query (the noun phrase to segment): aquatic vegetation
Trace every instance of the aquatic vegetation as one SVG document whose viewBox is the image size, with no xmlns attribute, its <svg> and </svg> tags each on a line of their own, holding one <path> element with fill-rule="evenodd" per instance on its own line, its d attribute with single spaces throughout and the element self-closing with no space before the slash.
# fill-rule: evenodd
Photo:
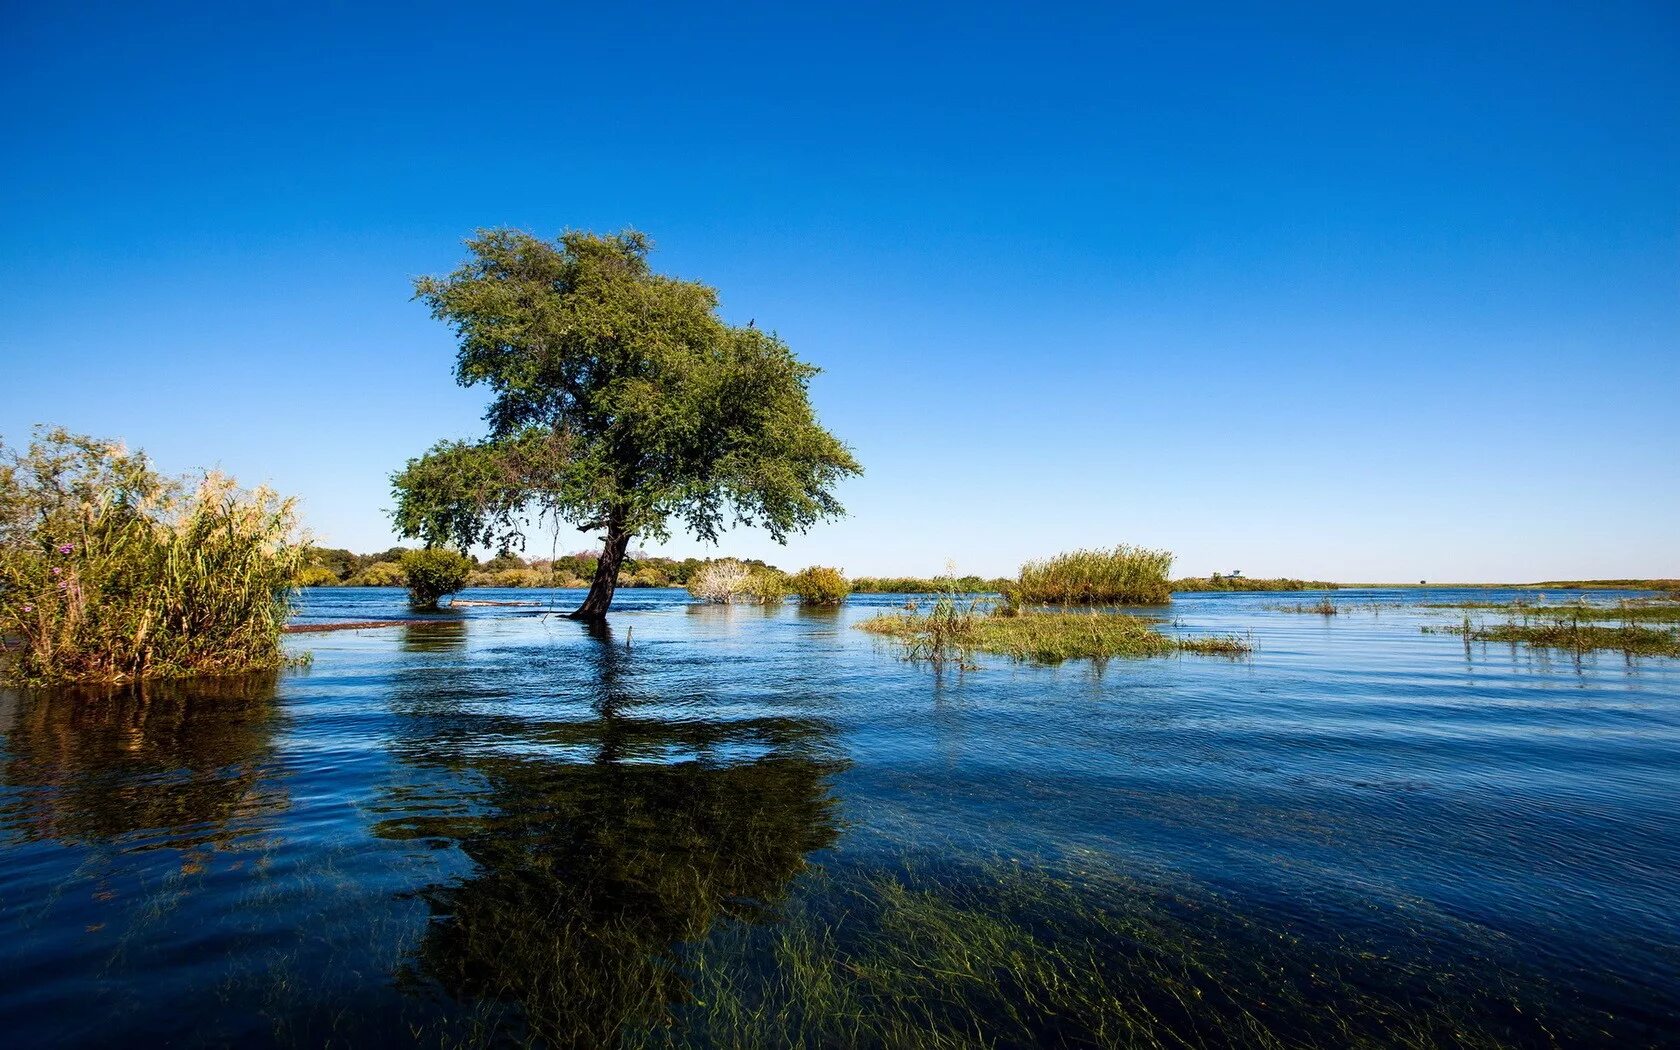
<svg viewBox="0 0 1680 1050">
<path fill-rule="evenodd" d="M 1242 656 L 1252 651 L 1252 643 L 1234 636 L 1170 637 L 1155 628 L 1160 620 L 1104 611 L 1013 611 L 989 614 L 971 602 L 965 606 L 950 596 L 942 596 L 928 613 L 885 614 L 858 624 L 859 629 L 893 638 L 902 645 L 909 659 L 970 666 L 974 652 L 994 653 L 1019 661 L 1055 663 L 1070 659 L 1104 659 L 1112 657 L 1152 657 L 1178 652 Z"/>
<path fill-rule="evenodd" d="M 1005 860 L 920 871 L 862 873 L 841 886 L 815 875 L 836 900 L 823 911 L 792 901 L 782 922 L 770 928 L 731 923 L 688 954 L 689 996 L 665 1022 L 627 1032 L 623 1044 L 635 1047 L 689 1045 L 695 1040 L 729 1046 L 1042 1046 L 1172 1047 L 1213 1046 L 1495 1047 L 1546 1039 L 1551 1016 L 1529 991 L 1506 991 L 1506 976 L 1522 967 L 1468 930 L 1459 935 L 1489 954 L 1488 971 L 1469 974 L 1428 965 L 1428 947 L 1408 944 L 1424 964 L 1398 962 L 1384 944 L 1350 932 L 1335 949 L 1307 944 L 1197 888 L 1175 889 L 1126 876 L 1093 857 L 1074 873 Z"/>
<path fill-rule="evenodd" d="M 841 570 L 832 567 L 810 566 L 793 575 L 788 582 L 789 589 L 804 605 L 838 605 L 844 602 L 851 588 Z"/>
<path fill-rule="evenodd" d="M 1422 632 L 1459 635 L 1469 641 L 1504 642 L 1565 651 L 1580 654 L 1603 650 L 1618 651 L 1631 655 L 1680 656 L 1680 628 L 1669 629 L 1655 628 L 1629 623 L 1613 626 L 1594 623 L 1585 617 L 1557 618 L 1542 617 L 1524 621 L 1513 620 L 1493 625 L 1475 624 L 1466 616 L 1461 624 L 1448 626 L 1423 626 Z"/>
<path fill-rule="evenodd" d="M 1030 561 L 1023 565 L 1013 589 L 1015 600 L 1023 604 L 1054 605 L 1154 605 L 1170 602 L 1171 590 L 1168 578 L 1173 556 L 1170 552 L 1120 545 L 1110 549 L 1078 550 L 1063 553 L 1041 561 Z"/>
<path fill-rule="evenodd" d="M 1324 597 L 1319 602 L 1311 604 L 1301 603 L 1285 603 L 1269 604 L 1262 607 L 1269 611 L 1329 616 L 1338 615 L 1341 610 L 1340 606 L 1328 597 Z"/>
<path fill-rule="evenodd" d="M 687 586 L 688 593 L 697 600 L 723 604 L 734 602 L 749 591 L 752 578 L 751 568 L 734 559 L 720 559 L 710 562 L 692 576 Z"/>
<path fill-rule="evenodd" d="M 1520 601 L 1502 602 L 1429 603 L 1421 606 L 1428 609 L 1479 610 L 1504 612 L 1519 617 L 1631 622 L 1680 622 L 1680 603 L 1670 601 L 1624 600 L 1611 605 L 1576 602 L 1559 605 L 1538 604 Z"/>
<path fill-rule="evenodd" d="M 27 682 L 123 682 L 272 668 L 284 663 L 280 641 L 302 552 L 293 503 L 264 488 L 242 491 L 232 479 L 210 472 L 191 482 L 159 476 L 142 453 L 129 453 L 119 444 L 55 430 L 39 430 L 27 451 L 6 453 L 0 464 L 0 638 L 15 639 L 8 666 L 12 677 Z"/>
</svg>

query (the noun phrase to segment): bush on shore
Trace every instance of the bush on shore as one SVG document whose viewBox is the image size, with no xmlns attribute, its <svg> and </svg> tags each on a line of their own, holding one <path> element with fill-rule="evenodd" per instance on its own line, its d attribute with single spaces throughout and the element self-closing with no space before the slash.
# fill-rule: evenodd
<svg viewBox="0 0 1680 1050">
<path fill-rule="evenodd" d="M 842 571 L 833 567 L 810 566 L 793 575 L 789 580 L 789 588 L 799 599 L 801 603 L 806 605 L 829 606 L 838 605 L 844 602 L 851 588 Z"/>
<path fill-rule="evenodd" d="M 465 586 L 473 567 L 471 560 L 454 549 L 438 547 L 405 552 L 402 559 L 402 568 L 409 592 L 411 606 L 417 609 L 435 609 L 441 597 L 458 592 Z"/>
<path fill-rule="evenodd" d="M 14 640 L 8 676 L 23 682 L 114 683 L 273 668 L 284 662 L 280 639 L 303 550 L 293 503 L 264 488 L 242 491 L 232 479 L 210 472 L 192 480 L 169 479 L 156 472 L 142 452 L 131 453 L 115 442 L 40 428 L 26 451 L 0 450 L 0 637 Z"/>
</svg>

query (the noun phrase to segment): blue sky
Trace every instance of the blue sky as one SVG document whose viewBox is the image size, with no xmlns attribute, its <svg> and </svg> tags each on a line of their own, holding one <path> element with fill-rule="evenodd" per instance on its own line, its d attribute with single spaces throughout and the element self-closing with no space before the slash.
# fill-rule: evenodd
<svg viewBox="0 0 1680 1050">
<path fill-rule="evenodd" d="M 367 550 L 390 545 L 388 473 L 439 438 L 477 435 L 484 394 L 452 385 L 452 337 L 409 297 L 413 276 L 452 269 L 475 227 L 649 231 L 658 268 L 718 286 L 728 318 L 774 329 L 825 372 L 812 387 L 819 412 L 867 468 L 842 494 L 852 514 L 780 548 L 759 533 L 727 536 L 725 552 L 865 573 L 1010 572 L 1026 556 L 1124 541 L 1174 549 L 1180 569 L 1384 581 L 1680 574 L 1680 9 L 1669 3 L 1460 5 L 1046 6 L 757 6 L 405 5 L 8 6 L 0 49 L 7 162 L 0 169 L 0 434 L 15 442 L 38 420 L 129 440 L 172 471 L 216 465 L 298 496 L 322 541 Z M 682 537 L 662 549 L 680 555 L 707 550 Z"/>
</svg>

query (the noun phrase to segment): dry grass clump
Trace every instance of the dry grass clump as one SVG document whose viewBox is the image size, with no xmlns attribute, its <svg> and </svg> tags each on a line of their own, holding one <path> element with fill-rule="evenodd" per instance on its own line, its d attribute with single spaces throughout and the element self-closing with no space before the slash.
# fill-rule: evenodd
<svg viewBox="0 0 1680 1050">
<path fill-rule="evenodd" d="M 121 445 L 57 430 L 38 431 L 28 450 L 0 456 L 0 637 L 13 640 L 10 676 L 22 681 L 108 683 L 226 673 L 279 666 L 283 661 L 280 638 L 289 610 L 289 597 L 303 552 L 292 502 L 264 488 L 244 492 L 232 479 L 211 472 L 191 484 L 159 476 L 142 453 L 129 453 Z"/>
<path fill-rule="evenodd" d="M 788 594 L 788 581 L 786 575 L 774 569 L 750 566 L 735 559 L 720 559 L 701 566 L 690 577 L 687 588 L 691 596 L 700 601 L 719 604 L 780 604 Z"/>
<path fill-rule="evenodd" d="M 1168 578 L 1173 558 L 1171 552 L 1119 545 L 1110 549 L 1076 550 L 1039 561 L 1029 561 L 1022 566 L 1012 597 L 1019 603 L 1041 605 L 1152 605 L 1168 603 L 1171 597 L 1171 585 Z"/>
</svg>

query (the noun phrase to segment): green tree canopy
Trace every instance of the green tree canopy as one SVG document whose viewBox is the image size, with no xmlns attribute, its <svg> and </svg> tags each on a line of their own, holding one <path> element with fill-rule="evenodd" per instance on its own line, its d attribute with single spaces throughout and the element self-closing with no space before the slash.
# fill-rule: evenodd
<svg viewBox="0 0 1680 1050">
<path fill-rule="evenodd" d="M 703 284 L 658 275 L 648 267 L 649 240 L 633 230 L 612 236 L 568 232 L 554 242 L 506 229 L 487 231 L 468 241 L 471 257 L 451 275 L 417 280 L 416 293 L 459 337 L 456 376 L 461 385 L 488 385 L 493 397 L 486 414 L 490 434 L 478 442 L 443 441 L 393 476 L 398 529 L 430 545 L 521 547 L 527 520 L 545 514 L 606 535 L 590 593 L 575 616 L 603 617 L 631 538 L 665 539 L 673 517 L 700 538 L 715 542 L 721 529 L 736 525 L 764 527 L 778 541 L 844 511 L 831 490 L 843 476 L 862 472 L 845 445 L 817 423 L 806 388 L 818 369 L 798 360 L 780 338 L 753 326 L 730 326 L 717 317 L 718 293 Z"/>
</svg>

